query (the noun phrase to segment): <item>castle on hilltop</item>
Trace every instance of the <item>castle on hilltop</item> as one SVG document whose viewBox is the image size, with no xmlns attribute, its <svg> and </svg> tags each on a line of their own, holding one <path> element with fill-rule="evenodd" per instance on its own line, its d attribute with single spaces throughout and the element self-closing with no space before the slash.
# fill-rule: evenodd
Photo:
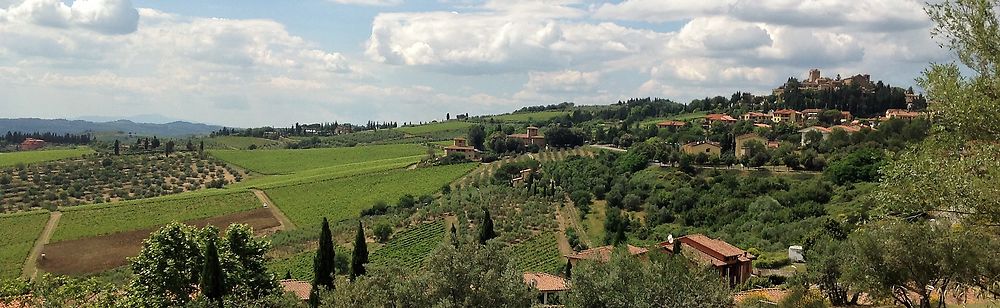
<svg viewBox="0 0 1000 308">
<path fill-rule="evenodd" d="M 814 68 L 810 70 L 808 79 L 799 82 L 799 89 L 804 91 L 807 90 L 836 90 L 842 87 L 856 85 L 867 92 L 874 89 L 874 85 L 871 81 L 870 74 L 859 74 L 846 78 L 841 78 L 839 73 L 835 79 L 827 77 L 823 77 L 819 69 Z M 786 91 L 787 82 L 772 91 L 775 96 L 781 96 Z"/>
</svg>

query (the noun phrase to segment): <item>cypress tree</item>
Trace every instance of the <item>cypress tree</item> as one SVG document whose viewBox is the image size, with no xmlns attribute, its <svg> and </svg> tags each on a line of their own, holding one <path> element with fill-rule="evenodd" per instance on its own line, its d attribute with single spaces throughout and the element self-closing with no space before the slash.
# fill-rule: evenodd
<svg viewBox="0 0 1000 308">
<path fill-rule="evenodd" d="M 452 224 L 450 229 L 451 235 L 451 243 L 453 247 L 458 247 L 459 242 L 457 234 L 457 229 L 455 225 L 456 224 Z"/>
<path fill-rule="evenodd" d="M 334 283 L 335 265 L 334 267 L 335 254 L 334 245 L 332 239 L 332 234 L 326 217 L 323 217 L 322 226 L 317 253 L 314 259 L 314 274 L 313 285 L 314 289 L 318 287 L 322 287 L 331 290 L 335 288 Z"/>
<path fill-rule="evenodd" d="M 672 251 L 675 255 L 680 253 L 681 251 L 681 244 L 680 240 L 675 238 L 673 243 Z"/>
<path fill-rule="evenodd" d="M 496 237 L 496 234 L 494 230 L 494 224 L 490 214 L 488 210 L 484 208 L 485 217 L 482 225 L 480 229 L 479 239 L 480 245 L 485 245 L 487 241 Z"/>
<path fill-rule="evenodd" d="M 114 155 L 118 156 L 119 154 L 120 156 L 120 144 L 119 140 L 115 140 L 114 145 Z"/>
<path fill-rule="evenodd" d="M 216 239 L 214 236 L 209 238 L 205 251 L 205 262 L 201 273 L 200 288 L 205 297 L 216 302 L 222 307 L 222 298 L 227 293 L 225 273 L 222 270 L 219 258 L 218 249 L 216 243 Z"/>
<path fill-rule="evenodd" d="M 354 281 L 356 277 L 365 275 L 365 266 L 368 262 L 368 252 L 362 223 L 359 221 L 352 259 L 352 263 L 350 276 L 350 280 Z"/>
<path fill-rule="evenodd" d="M 311 288 L 308 300 L 309 307 L 314 308 L 319 307 L 320 303 L 320 296 L 317 288 L 315 285 Z"/>
<path fill-rule="evenodd" d="M 565 279 L 569 279 L 571 278 L 572 270 L 572 264 L 568 259 L 565 268 Z"/>
<path fill-rule="evenodd" d="M 286 271 L 286 275 L 285 275 L 284 279 L 288 280 L 293 279 L 291 274 L 290 271 Z"/>
</svg>

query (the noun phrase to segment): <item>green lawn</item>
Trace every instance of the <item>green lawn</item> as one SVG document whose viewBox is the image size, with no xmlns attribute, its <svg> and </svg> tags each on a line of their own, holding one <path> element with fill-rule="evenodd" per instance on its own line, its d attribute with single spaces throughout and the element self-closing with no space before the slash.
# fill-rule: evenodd
<svg viewBox="0 0 1000 308">
<path fill-rule="evenodd" d="M 231 150 L 213 150 L 208 153 L 220 159 L 258 173 L 270 175 L 281 174 L 287 174 L 312 169 L 377 160 L 414 156 L 426 154 L 427 150 L 426 146 L 415 144 L 398 144 L 394 145 L 363 146 L 344 148 L 292 149 L 247 151 Z"/>
<path fill-rule="evenodd" d="M 92 149 L 85 146 L 69 149 L 37 150 L 39 151 L 26 151 L 7 153 L 0 153 L 0 168 L 12 166 L 19 164 L 29 164 L 50 161 L 79 157 L 88 154 L 95 153 Z"/>
<path fill-rule="evenodd" d="M 47 212 L 38 211 L 14 214 L 0 215 L 0 250 L 0 279 L 7 279 L 19 277 L 23 265 L 30 251 L 45 225 L 49 217 Z"/>
<path fill-rule="evenodd" d="M 539 112 L 515 113 L 489 117 L 489 118 L 497 121 L 506 122 L 528 122 L 548 120 L 570 113 L 566 111 L 543 111 Z"/>
<path fill-rule="evenodd" d="M 452 120 L 454 121 L 439 122 L 415 126 L 401 127 L 396 130 L 415 135 L 429 135 L 442 132 L 456 131 L 457 132 L 467 133 L 468 128 L 474 124 L 462 121 Z"/>
<path fill-rule="evenodd" d="M 212 217 L 249 210 L 260 207 L 260 202 L 250 191 L 235 191 L 212 189 L 165 197 L 95 205 L 79 206 L 64 209 L 58 227 L 53 235 L 52 242 L 62 241 L 154 227 L 176 221 L 185 221 Z"/>
<path fill-rule="evenodd" d="M 323 216 L 334 222 L 358 217 L 362 209 L 370 208 L 375 202 L 380 200 L 393 204 L 404 194 L 410 194 L 415 196 L 437 192 L 442 186 L 459 178 L 477 165 L 474 164 L 461 164 L 408 170 L 396 170 L 373 174 L 351 177 L 266 189 L 267 194 L 278 207 L 298 226 L 314 225 L 319 223 Z"/>
</svg>

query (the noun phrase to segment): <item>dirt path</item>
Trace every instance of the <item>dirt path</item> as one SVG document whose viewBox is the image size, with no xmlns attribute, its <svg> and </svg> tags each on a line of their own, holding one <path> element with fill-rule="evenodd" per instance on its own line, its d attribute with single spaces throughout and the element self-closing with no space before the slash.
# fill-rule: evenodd
<svg viewBox="0 0 1000 308">
<path fill-rule="evenodd" d="M 264 207 L 268 209 L 271 213 L 279 222 L 282 230 L 289 230 L 297 228 L 287 217 L 275 204 L 266 194 L 264 191 L 256 189 L 251 189 L 255 195 L 262 203 Z"/>
<path fill-rule="evenodd" d="M 555 204 L 556 208 L 556 212 L 555 212 L 558 225 L 558 232 L 556 233 L 556 237 L 559 250 L 562 255 L 569 255 L 574 253 L 566 235 L 568 222 L 566 220 L 563 216 L 558 204 Z"/>
<path fill-rule="evenodd" d="M 593 247 L 592 243 L 585 229 L 581 225 L 579 221 L 579 212 L 572 203 L 573 202 L 567 200 L 565 206 L 564 204 L 563 209 L 566 219 L 566 221 L 573 227 L 581 241 L 589 247 Z"/>
<path fill-rule="evenodd" d="M 55 211 L 50 213 L 50 217 L 42 231 L 42 233 L 36 241 L 25 262 L 22 269 L 22 273 L 21 277 L 27 279 L 34 279 L 37 273 L 37 261 L 45 245 L 48 244 L 61 217 L 61 212 Z"/>
</svg>

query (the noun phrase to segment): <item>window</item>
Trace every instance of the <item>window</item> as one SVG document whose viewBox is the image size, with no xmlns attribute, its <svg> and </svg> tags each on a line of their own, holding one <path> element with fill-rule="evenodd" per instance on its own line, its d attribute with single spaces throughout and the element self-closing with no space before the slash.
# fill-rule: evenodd
<svg viewBox="0 0 1000 308">
<path fill-rule="evenodd" d="M 710 150 L 710 148 L 706 148 L 706 153 L 710 153 L 711 148 Z"/>
</svg>

